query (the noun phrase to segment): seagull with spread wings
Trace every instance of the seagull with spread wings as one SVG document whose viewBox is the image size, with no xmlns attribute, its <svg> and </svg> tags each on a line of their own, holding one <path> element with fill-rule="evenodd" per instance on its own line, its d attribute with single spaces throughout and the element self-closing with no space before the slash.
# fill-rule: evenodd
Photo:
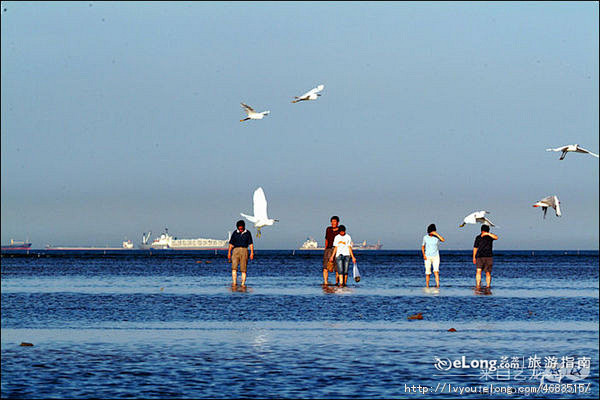
<svg viewBox="0 0 600 400">
<path fill-rule="evenodd" d="M 269 111 L 257 112 L 251 107 L 246 104 L 242 103 L 241 104 L 248 116 L 247 118 L 239 120 L 242 122 L 251 119 L 258 120 L 263 119 L 264 116 L 269 114 L 271 112 Z"/>
<path fill-rule="evenodd" d="M 568 145 L 552 149 L 553 148 L 549 148 L 545 150 L 547 151 L 562 152 L 561 156 L 558 160 L 563 160 L 568 152 L 572 152 L 585 153 L 589 154 L 599 159 L 599 155 L 592 152 L 581 147 L 577 144 L 571 144 L 573 145 Z"/>
<path fill-rule="evenodd" d="M 562 215 L 560 207 L 560 202 L 557 196 L 553 195 L 554 196 L 549 196 L 544 198 L 533 205 L 533 207 L 541 207 L 543 211 L 543 215 L 544 219 L 545 219 L 548 207 L 550 207 L 554 209 L 557 217 Z"/>
<path fill-rule="evenodd" d="M 254 192 L 253 197 L 253 209 L 254 215 L 252 216 L 240 213 L 246 219 L 253 223 L 257 230 L 257 236 L 260 237 L 261 235 L 261 228 L 265 226 L 270 226 L 279 221 L 278 219 L 272 219 L 268 218 L 267 213 L 267 201 L 262 187 L 258 187 Z"/>
<path fill-rule="evenodd" d="M 485 213 L 486 214 L 490 213 L 486 211 L 477 211 L 470 214 L 464 218 L 463 223 L 458 227 L 462 227 L 466 225 L 465 224 L 469 223 L 470 224 L 474 224 L 479 223 L 491 226 L 495 226 L 492 222 L 485 217 Z"/>
<path fill-rule="evenodd" d="M 324 85 L 321 84 L 316 87 L 312 89 L 304 94 L 294 98 L 296 99 L 292 101 L 292 103 L 296 103 L 302 101 L 313 100 L 315 100 L 322 95 L 318 93 L 324 89 Z"/>
</svg>

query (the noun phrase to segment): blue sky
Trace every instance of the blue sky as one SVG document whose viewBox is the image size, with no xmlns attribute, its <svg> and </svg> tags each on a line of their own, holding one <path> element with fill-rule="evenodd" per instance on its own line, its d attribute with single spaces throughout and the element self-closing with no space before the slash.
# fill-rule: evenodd
<svg viewBox="0 0 600 400">
<path fill-rule="evenodd" d="M 37 249 L 51 245 L 118 245 L 126 238 L 138 243 L 144 231 L 152 230 L 155 237 L 165 226 L 177 237 L 225 237 L 242 212 L 252 212 L 252 191 L 262 185 L 269 203 L 269 215 L 281 221 L 263 230 L 257 249 L 295 248 L 311 235 L 321 244 L 330 215 L 338 214 L 355 240 L 381 241 L 386 249 L 418 249 L 428 224 L 434 222 L 447 240 L 446 249 L 470 249 L 479 226 L 458 227 L 463 217 L 475 210 L 488 210 L 500 238 L 497 249 L 598 249 L 598 159 L 582 154 L 569 154 L 563 162 L 544 149 L 574 143 L 598 153 L 599 69 L 598 2 L 417 3 L 244 3 L 2 2 L 1 37 L 1 243 L 29 238 Z M 564 216 L 543 215 L 532 204 L 551 193 L 559 196 Z M 262 121 L 238 122 L 245 116 L 240 101 L 272 113 Z M 321 83 L 326 87 L 318 101 L 290 104 L 291 99 Z"/>
</svg>

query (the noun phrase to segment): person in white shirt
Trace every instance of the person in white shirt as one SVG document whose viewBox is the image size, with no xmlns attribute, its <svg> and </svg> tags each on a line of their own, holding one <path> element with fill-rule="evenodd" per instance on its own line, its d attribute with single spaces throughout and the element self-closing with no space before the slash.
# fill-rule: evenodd
<svg viewBox="0 0 600 400">
<path fill-rule="evenodd" d="M 440 259 L 438 246 L 439 242 L 443 242 L 446 240 L 437 232 L 435 224 L 430 224 L 427 229 L 427 235 L 423 236 L 422 247 L 422 252 L 425 266 L 426 282 L 426 287 L 429 288 L 429 286 L 432 264 L 436 283 L 436 288 L 440 288 L 439 271 Z"/>
<path fill-rule="evenodd" d="M 350 257 L 355 264 L 357 262 L 352 250 L 352 240 L 350 235 L 346 234 L 346 227 L 343 225 L 339 225 L 339 234 L 335 236 L 333 243 L 334 248 L 330 260 L 332 261 L 336 259 L 338 274 L 338 280 L 337 285 L 342 286 L 346 286 L 347 281 Z"/>
</svg>

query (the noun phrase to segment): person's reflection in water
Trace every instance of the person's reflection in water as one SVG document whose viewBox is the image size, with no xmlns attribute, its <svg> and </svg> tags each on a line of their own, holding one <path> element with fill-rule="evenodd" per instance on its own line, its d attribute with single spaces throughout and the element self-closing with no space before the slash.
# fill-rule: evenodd
<svg viewBox="0 0 600 400">
<path fill-rule="evenodd" d="M 492 295 L 492 292 L 490 288 L 486 287 L 475 287 L 473 288 L 475 296 L 476 295 Z"/>
<path fill-rule="evenodd" d="M 335 293 L 336 289 L 336 286 L 334 285 L 322 284 L 323 293 L 328 294 L 330 294 Z"/>
<path fill-rule="evenodd" d="M 237 292 L 243 292 L 243 293 L 247 292 L 251 292 L 252 290 L 246 286 L 234 286 L 233 285 L 229 286 L 229 288 L 232 293 Z"/>
</svg>

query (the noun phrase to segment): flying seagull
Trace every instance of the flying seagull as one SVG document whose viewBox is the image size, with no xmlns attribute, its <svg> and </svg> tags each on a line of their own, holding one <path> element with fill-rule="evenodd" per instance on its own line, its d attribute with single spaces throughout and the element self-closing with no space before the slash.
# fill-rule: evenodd
<svg viewBox="0 0 600 400">
<path fill-rule="evenodd" d="M 464 218 L 463 223 L 458 227 L 462 227 L 466 225 L 465 224 L 469 223 L 470 224 L 474 224 L 479 223 L 491 226 L 495 226 L 491 221 L 486 218 L 485 219 L 485 214 L 489 214 L 489 212 L 485 211 L 477 211 L 470 214 Z"/>
<path fill-rule="evenodd" d="M 250 216 L 242 213 L 239 213 L 246 219 L 253 223 L 257 230 L 257 236 L 260 237 L 261 233 L 260 229 L 265 226 L 269 226 L 280 220 L 276 219 L 272 219 L 268 218 L 267 213 L 267 201 L 262 187 L 258 187 L 254 192 L 253 197 L 253 209 L 254 215 Z"/>
<path fill-rule="evenodd" d="M 251 107 L 243 103 L 241 103 L 241 105 L 244 109 L 248 116 L 249 117 L 240 120 L 240 122 L 242 122 L 251 119 L 259 119 L 257 120 L 263 119 L 264 116 L 269 114 L 271 112 L 269 111 L 257 112 Z"/>
<path fill-rule="evenodd" d="M 300 101 L 312 100 L 316 100 L 321 94 L 318 93 L 324 89 L 324 85 L 321 84 L 316 87 L 312 89 L 304 94 L 298 97 L 295 97 L 295 100 L 292 101 L 292 103 L 296 103 Z"/>
<path fill-rule="evenodd" d="M 571 144 L 573 145 L 568 145 L 552 149 L 553 148 L 549 148 L 545 150 L 547 151 L 562 152 L 561 156 L 558 160 L 563 160 L 568 152 L 588 153 L 589 154 L 597 158 L 599 158 L 598 154 L 593 153 L 581 147 L 577 144 Z"/>
<path fill-rule="evenodd" d="M 532 206 L 535 207 L 541 207 L 543 211 L 543 216 L 545 219 L 547 211 L 548 207 L 552 207 L 555 210 L 556 216 L 561 216 L 560 203 L 558 197 L 555 195 L 551 196 L 549 196 L 544 198 Z"/>
</svg>

